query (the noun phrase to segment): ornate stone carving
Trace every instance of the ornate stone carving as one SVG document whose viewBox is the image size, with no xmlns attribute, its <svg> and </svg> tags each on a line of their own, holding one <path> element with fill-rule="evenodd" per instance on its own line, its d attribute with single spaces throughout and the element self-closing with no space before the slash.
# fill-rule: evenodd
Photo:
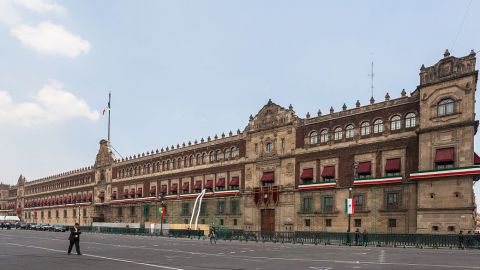
<svg viewBox="0 0 480 270">
<path fill-rule="evenodd" d="M 423 64 L 420 70 L 420 85 L 438 82 L 445 79 L 452 79 L 456 77 L 470 72 L 474 72 L 476 60 L 475 55 L 471 53 L 464 57 L 458 58 L 451 56 L 447 49 L 443 57 L 444 58 L 431 67 L 425 67 Z"/>
<path fill-rule="evenodd" d="M 246 129 L 247 132 L 254 132 L 269 129 L 286 125 L 297 121 L 298 119 L 293 110 L 288 110 L 274 103 L 270 100 L 259 112 L 255 117 L 252 116 Z"/>
<path fill-rule="evenodd" d="M 98 153 L 96 157 L 95 166 L 96 168 L 106 166 L 113 164 L 115 157 L 111 150 L 109 142 L 106 140 L 102 139 L 100 142 L 100 148 Z"/>
<path fill-rule="evenodd" d="M 292 163 L 288 163 L 286 169 L 287 176 L 288 175 L 292 175 L 294 171 L 294 167 Z"/>
</svg>

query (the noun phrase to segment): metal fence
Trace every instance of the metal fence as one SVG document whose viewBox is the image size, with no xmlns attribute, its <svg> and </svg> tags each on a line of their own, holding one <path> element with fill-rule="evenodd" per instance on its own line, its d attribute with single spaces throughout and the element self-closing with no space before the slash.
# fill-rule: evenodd
<svg viewBox="0 0 480 270">
<path fill-rule="evenodd" d="M 463 235 L 453 234 L 409 234 L 387 233 L 354 233 L 301 231 L 289 232 L 268 232 L 236 230 L 222 228 L 215 231 L 218 240 L 233 241 L 231 240 L 245 241 L 302 244 L 325 245 L 375 246 L 403 247 L 430 248 L 471 248 L 480 249 L 480 234 L 467 234 Z M 101 227 L 81 227 L 82 232 L 132 235 L 155 236 L 163 235 L 170 237 L 179 237 L 201 239 L 206 237 L 205 231 L 201 230 L 185 230 L 175 229 L 165 230 L 160 235 L 160 230 L 147 228 L 123 228 Z"/>
</svg>

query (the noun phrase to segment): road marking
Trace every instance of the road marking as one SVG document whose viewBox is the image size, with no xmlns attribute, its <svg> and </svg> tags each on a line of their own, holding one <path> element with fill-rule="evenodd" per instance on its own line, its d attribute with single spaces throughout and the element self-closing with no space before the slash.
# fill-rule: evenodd
<svg viewBox="0 0 480 270">
<path fill-rule="evenodd" d="M 103 256 L 88 254 L 83 254 L 82 256 L 92 257 L 97 258 L 114 261 L 122 262 L 140 265 L 148 266 L 156 268 L 168 269 L 173 270 L 184 270 L 184 269 L 165 266 L 152 264 L 148 263 L 137 262 L 129 260 L 124 259 L 107 257 Z M 35 246 L 17 244 L 15 243 L 7 243 L 5 244 L 23 247 L 32 248 L 51 251 L 56 252 L 65 253 L 65 251 L 48 248 Z"/>
<path fill-rule="evenodd" d="M 385 250 L 381 250 L 380 253 L 379 257 L 378 259 L 379 263 L 385 263 L 385 255 L 386 257 L 385 252 Z"/>
<path fill-rule="evenodd" d="M 329 262 L 339 264 L 355 264 L 378 265 L 387 265 L 410 266 L 418 266 L 427 267 L 446 268 L 453 269 L 457 268 L 464 269 L 480 269 L 480 266 L 473 266 L 451 265 L 422 264 L 420 263 L 390 263 L 384 262 L 382 263 L 374 261 L 351 261 L 335 260 L 319 259 L 297 258 L 270 257 L 258 256 L 234 255 L 221 255 L 218 253 L 211 253 L 195 252 L 179 250 L 157 248 L 138 248 L 141 249 L 159 251 L 180 253 L 193 254 L 203 255 L 202 257 L 210 256 L 221 257 L 228 256 L 228 258 L 234 258 L 242 260 L 245 259 L 251 259 L 270 260 L 293 261 L 320 262 Z M 100 245 L 113 246 L 117 245 L 103 243 L 93 242 L 85 242 L 83 243 L 88 243 Z M 138 247 L 122 245 L 122 247 L 135 249 Z"/>
<path fill-rule="evenodd" d="M 317 262 L 327 262 L 339 264 L 353 264 L 376 265 L 385 265 L 408 266 L 412 266 L 429 267 L 436 268 L 459 269 L 480 269 L 480 266 L 444 265 L 427 264 L 415 263 L 388 263 L 386 262 L 382 263 L 375 261 L 349 261 L 335 260 L 319 259 L 297 258 L 268 257 L 247 256 L 233 255 L 224 255 L 208 253 L 194 253 L 198 254 L 202 254 L 203 257 L 208 256 L 223 257 L 228 256 L 228 258 L 234 258 L 242 260 L 245 259 L 275 260 L 288 261 L 294 261 Z M 180 250 L 176 250 L 156 248 L 145 248 L 147 247 L 139 248 L 134 246 L 118 245 L 118 246 L 126 248 L 139 249 L 159 251 L 181 253 L 193 254 L 194 252 Z M 88 243 L 100 245 L 111 246 L 117 246 L 117 245 L 94 242 L 82 242 L 84 243 Z M 446 253 L 453 254 L 452 251 L 446 252 L 440 252 L 437 251 L 433 252 L 424 252 L 427 253 Z M 462 254 L 478 254 L 478 252 L 468 252 L 462 251 Z M 31 237 L 31 238 L 35 238 L 48 240 L 47 238 Z M 30 238 L 20 236 L 19 238 Z M 347 247 L 342 249 L 347 250 Z"/>
</svg>

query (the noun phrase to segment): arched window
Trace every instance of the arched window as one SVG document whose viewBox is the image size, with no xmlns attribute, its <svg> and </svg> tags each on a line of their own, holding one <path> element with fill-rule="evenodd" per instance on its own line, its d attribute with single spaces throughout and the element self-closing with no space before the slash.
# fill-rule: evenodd
<svg viewBox="0 0 480 270">
<path fill-rule="evenodd" d="M 178 158 L 177 161 L 177 168 L 182 168 L 183 166 L 182 162 L 182 158 Z"/>
<path fill-rule="evenodd" d="M 401 120 L 400 116 L 396 115 L 392 117 L 390 121 L 390 130 L 399 130 L 401 127 Z"/>
<path fill-rule="evenodd" d="M 203 153 L 202 155 L 201 164 L 205 164 L 206 162 L 206 153 Z"/>
<path fill-rule="evenodd" d="M 175 158 L 174 157 L 173 162 L 172 169 L 176 169 L 177 167 L 177 162 Z"/>
<path fill-rule="evenodd" d="M 438 116 L 442 116 L 452 114 L 454 113 L 454 100 L 449 98 L 445 99 L 444 99 L 438 103 L 438 107 L 437 112 L 438 112 Z"/>
<path fill-rule="evenodd" d="M 166 165 L 166 161 L 163 161 L 162 164 L 162 171 L 165 171 L 167 169 Z"/>
<path fill-rule="evenodd" d="M 336 129 L 335 127 L 334 134 L 334 140 L 341 140 L 343 137 L 343 132 L 341 127 L 337 127 Z"/>
<path fill-rule="evenodd" d="M 227 147 L 224 151 L 224 156 L 225 160 L 230 159 L 231 157 L 231 150 L 228 148 Z"/>
<path fill-rule="evenodd" d="M 237 158 L 239 154 L 238 149 L 237 147 L 232 147 L 231 150 L 231 157 L 233 158 Z"/>
<path fill-rule="evenodd" d="M 187 157 L 186 155 L 183 159 L 183 165 L 184 167 L 188 167 L 189 166 Z"/>
<path fill-rule="evenodd" d="M 416 126 L 416 114 L 414 113 L 409 113 L 406 115 L 405 122 L 405 127 L 407 128 L 411 128 Z"/>
<path fill-rule="evenodd" d="M 373 127 L 374 133 L 382 133 L 384 130 L 383 120 L 379 119 L 378 119 L 374 121 L 374 125 Z"/>
<path fill-rule="evenodd" d="M 210 162 L 214 162 L 215 160 L 215 156 L 213 151 L 212 150 L 209 154 L 209 160 Z"/>
<path fill-rule="evenodd" d="M 360 132 L 362 136 L 365 135 L 371 134 L 370 133 L 370 125 L 368 121 L 366 121 L 361 123 L 361 127 Z"/>
<path fill-rule="evenodd" d="M 267 153 L 271 153 L 273 150 L 273 144 L 271 142 L 267 142 L 266 145 L 266 151 Z"/>
<path fill-rule="evenodd" d="M 196 164 L 198 165 L 202 164 L 202 158 L 200 154 L 197 154 L 196 159 Z"/>
<path fill-rule="evenodd" d="M 328 130 L 326 129 L 325 129 L 321 131 L 320 136 L 320 143 L 321 141 L 323 143 L 328 142 L 329 138 Z"/>
<path fill-rule="evenodd" d="M 354 136 L 354 126 L 352 125 L 347 125 L 345 129 L 346 131 L 345 137 L 348 138 L 353 138 Z"/>
<path fill-rule="evenodd" d="M 192 155 L 190 155 L 189 160 L 189 166 L 193 166 L 194 160 L 194 156 Z"/>
<path fill-rule="evenodd" d="M 318 143 L 318 133 L 315 131 L 311 131 L 313 132 L 310 132 L 309 136 L 309 140 L 310 144 L 314 144 Z"/>
<path fill-rule="evenodd" d="M 223 160 L 223 152 L 220 150 L 216 150 L 215 159 L 216 161 L 220 161 Z"/>
<path fill-rule="evenodd" d="M 167 159 L 167 164 L 166 169 L 169 170 L 170 170 L 170 169 L 172 166 L 171 167 L 172 163 L 171 165 L 172 161 L 168 160 Z"/>
</svg>

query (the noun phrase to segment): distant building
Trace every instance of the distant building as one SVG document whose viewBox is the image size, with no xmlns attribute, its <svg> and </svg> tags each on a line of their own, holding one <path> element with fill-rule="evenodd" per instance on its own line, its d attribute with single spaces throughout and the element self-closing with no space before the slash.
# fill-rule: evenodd
<svg viewBox="0 0 480 270">
<path fill-rule="evenodd" d="M 238 229 L 260 231 L 331 231 L 344 232 L 348 230 L 349 218 L 344 211 L 345 199 L 351 196 L 354 200 L 354 213 L 350 218 L 350 228 L 376 232 L 417 233 L 457 233 L 461 230 L 467 231 L 476 228 L 473 183 L 480 176 L 480 160 L 474 152 L 474 137 L 479 123 L 475 119 L 475 97 L 478 75 L 475 65 L 475 52 L 461 58 L 451 57 L 447 51 L 442 59 L 433 66 L 420 68 L 420 85 L 409 95 L 403 90 L 400 98 L 393 99 L 387 94 L 384 101 L 361 106 L 358 100 L 355 107 L 350 109 L 345 106 L 336 113 L 332 107 L 329 114 L 301 117 L 295 114 L 292 106 L 285 108 L 270 101 L 250 120 L 244 130 L 154 151 L 150 151 L 123 159 L 115 159 L 108 142 L 102 139 L 94 166 L 75 170 L 33 181 L 20 177 L 16 186 L 0 186 L 0 213 L 16 214 L 28 222 L 71 224 L 78 219 L 84 226 L 96 221 L 150 224 L 158 222 L 159 193 L 164 195 L 167 211 L 164 223 L 189 223 L 195 198 L 202 189 L 207 190 L 198 222 Z M 324 104 L 328 97 L 311 95 Z"/>
</svg>

